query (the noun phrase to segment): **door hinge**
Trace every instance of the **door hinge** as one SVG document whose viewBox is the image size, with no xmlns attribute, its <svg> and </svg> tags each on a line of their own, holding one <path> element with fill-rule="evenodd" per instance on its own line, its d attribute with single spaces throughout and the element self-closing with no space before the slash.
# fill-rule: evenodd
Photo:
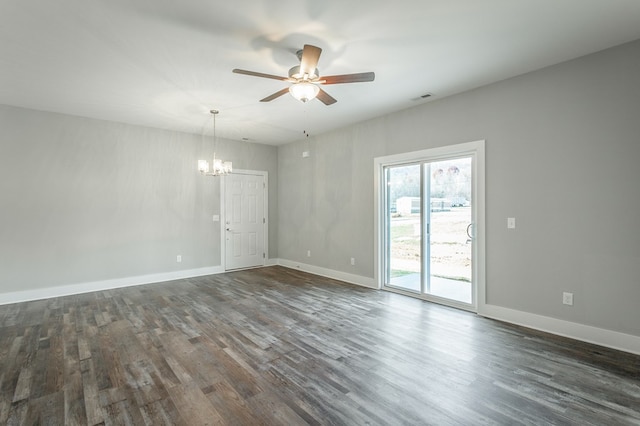
<svg viewBox="0 0 640 426">
<path fill-rule="evenodd" d="M 263 218 L 263 224 L 267 223 L 266 222 L 266 218 Z"/>
<path fill-rule="evenodd" d="M 263 189 L 266 189 L 266 184 L 267 183 L 263 182 Z"/>
<path fill-rule="evenodd" d="M 263 255 L 263 259 L 266 258 L 266 254 L 264 252 Z"/>
</svg>

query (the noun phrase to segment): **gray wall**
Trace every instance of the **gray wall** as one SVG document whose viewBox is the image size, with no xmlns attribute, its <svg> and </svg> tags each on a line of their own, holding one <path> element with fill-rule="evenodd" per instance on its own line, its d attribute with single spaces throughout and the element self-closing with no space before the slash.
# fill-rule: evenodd
<svg viewBox="0 0 640 426">
<path fill-rule="evenodd" d="M 468 92 L 279 148 L 279 258 L 373 278 L 374 268 L 373 157 L 486 139 L 486 267 L 487 303 L 518 310 L 640 336 L 640 165 L 640 41 L 635 42 Z M 563 290 L 574 293 L 574 307 L 561 304 Z M 506 230 L 506 217 L 517 217 L 517 230 Z M 350 256 L 358 259 L 355 266 L 348 265 Z M 309 158 L 300 157 L 304 150 L 312 152 Z"/>
<path fill-rule="evenodd" d="M 220 265 L 220 224 L 212 222 L 212 215 L 219 213 L 220 178 L 202 177 L 196 171 L 197 158 L 212 156 L 212 142 L 200 136 L 5 106 L 0 106 L 0 293 L 215 266 Z M 270 181 L 270 254 L 277 257 L 277 152 L 276 147 L 219 140 L 218 152 L 222 158 L 232 160 L 236 169 L 268 170 Z M 182 254 L 182 263 L 175 262 L 178 254 Z"/>
</svg>

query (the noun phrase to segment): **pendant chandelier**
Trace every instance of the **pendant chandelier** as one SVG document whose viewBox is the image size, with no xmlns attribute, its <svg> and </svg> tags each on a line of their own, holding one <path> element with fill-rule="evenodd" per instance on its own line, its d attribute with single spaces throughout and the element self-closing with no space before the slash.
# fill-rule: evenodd
<svg viewBox="0 0 640 426">
<path fill-rule="evenodd" d="M 220 112 L 217 110 L 211 110 L 210 112 L 213 116 L 213 132 L 214 130 L 213 138 L 214 150 L 213 159 L 211 166 L 207 160 L 198 160 L 198 168 L 199 172 L 203 175 L 210 176 L 219 176 L 228 174 L 232 172 L 232 162 L 225 161 L 216 158 L 215 152 L 217 139 L 216 136 L 216 115 Z"/>
</svg>

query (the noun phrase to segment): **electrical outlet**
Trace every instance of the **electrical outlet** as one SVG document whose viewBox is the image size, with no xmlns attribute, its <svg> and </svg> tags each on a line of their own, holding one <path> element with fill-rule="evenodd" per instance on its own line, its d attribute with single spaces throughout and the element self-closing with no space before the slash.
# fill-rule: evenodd
<svg viewBox="0 0 640 426">
<path fill-rule="evenodd" d="M 567 305 L 572 306 L 573 304 L 573 293 L 565 292 L 563 292 L 563 298 L 562 300 L 564 305 Z"/>
<path fill-rule="evenodd" d="M 181 255 L 177 255 L 176 261 L 179 263 L 183 262 L 182 261 L 182 257 Z"/>
<path fill-rule="evenodd" d="M 307 253 L 307 257 L 311 257 L 311 250 L 308 250 Z"/>
<path fill-rule="evenodd" d="M 352 257 L 350 260 L 351 265 L 355 265 L 355 258 Z"/>
</svg>

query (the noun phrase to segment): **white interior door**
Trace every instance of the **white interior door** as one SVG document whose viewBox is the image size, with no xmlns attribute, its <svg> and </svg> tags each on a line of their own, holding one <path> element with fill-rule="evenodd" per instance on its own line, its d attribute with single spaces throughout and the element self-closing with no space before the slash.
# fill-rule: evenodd
<svg viewBox="0 0 640 426">
<path fill-rule="evenodd" d="M 266 224 L 265 207 L 265 176 L 261 174 L 253 174 L 233 173 L 225 177 L 225 269 L 229 270 L 259 266 L 263 266 L 265 262 L 265 228 Z"/>
</svg>

